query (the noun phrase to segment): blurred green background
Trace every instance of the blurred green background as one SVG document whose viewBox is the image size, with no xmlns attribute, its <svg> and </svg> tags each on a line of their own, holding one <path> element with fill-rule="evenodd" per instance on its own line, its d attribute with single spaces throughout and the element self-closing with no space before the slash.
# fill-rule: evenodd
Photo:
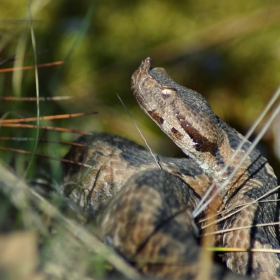
<svg viewBox="0 0 280 280">
<path fill-rule="evenodd" d="M 155 152 L 171 156 L 182 156 L 175 146 L 139 108 L 130 91 L 130 76 L 144 57 L 151 56 L 154 66 L 164 67 L 174 80 L 203 94 L 209 102 L 215 113 L 244 134 L 270 99 L 280 82 L 280 2 L 276 0 L 267 1 L 251 0 L 222 1 L 198 0 L 180 1 L 144 0 L 140 1 L 112 0 L 95 1 L 81 0 L 53 1 L 33 0 L 29 11 L 28 1 L 14 1 L 2 0 L 0 12 L 0 69 L 30 65 L 34 65 L 34 61 L 30 25 L 34 29 L 38 64 L 64 61 L 64 65 L 39 68 L 39 82 L 40 96 L 70 96 L 74 98 L 69 101 L 46 101 L 40 103 L 40 115 L 45 115 L 97 111 L 97 115 L 59 121 L 43 122 L 41 124 L 91 131 L 104 131 L 124 136 L 142 144 L 143 142 L 126 112 L 116 95 L 118 93 L 133 116 L 150 145 Z M 0 96 L 35 96 L 36 88 L 34 70 L 28 70 L 5 73 L 0 73 Z M 3 118 L 29 117 L 36 116 L 36 102 L 18 102 L 0 100 L 0 112 Z M 271 152 L 275 143 L 272 127 L 265 136 L 260 148 L 273 164 L 275 169 L 280 170 L 279 164 Z M 67 146 L 41 143 L 36 152 L 61 157 L 69 150 Z M 18 154 L 5 151 L 1 153 L 2 159 L 9 161 L 20 171 L 25 169 L 29 156 L 24 155 L 21 166 Z M 31 137 L 35 135 L 35 131 L 21 128 L 2 128 L 0 136 Z M 40 138 L 71 141 L 78 137 L 73 134 L 41 131 Z M 16 141 L 1 141 L 0 145 L 32 150 L 34 142 L 26 143 Z M 56 172 L 60 163 L 44 163 L 41 158 L 35 161 Z"/>
</svg>

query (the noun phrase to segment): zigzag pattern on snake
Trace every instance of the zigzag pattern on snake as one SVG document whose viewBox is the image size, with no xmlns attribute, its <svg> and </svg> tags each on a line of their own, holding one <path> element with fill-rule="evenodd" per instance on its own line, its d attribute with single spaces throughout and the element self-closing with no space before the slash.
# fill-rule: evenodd
<svg viewBox="0 0 280 280">
<path fill-rule="evenodd" d="M 151 59 L 146 58 L 132 76 L 131 88 L 140 106 L 174 142 L 186 154 L 186 158 L 179 159 L 156 156 L 158 164 L 150 153 L 142 147 L 120 137 L 97 133 L 77 139 L 85 146 L 71 148 L 66 158 L 73 161 L 83 162 L 86 166 L 65 165 L 65 181 L 64 192 L 81 206 L 87 218 L 97 217 L 100 231 L 104 240 L 140 271 L 144 274 L 169 279 L 193 279 L 202 268 L 199 260 L 202 254 L 197 243 L 200 227 L 195 224 L 198 220 L 192 217 L 192 211 L 211 184 L 215 189 L 209 194 L 218 193 L 205 212 L 219 212 L 219 222 L 216 228 L 226 230 L 214 237 L 216 245 L 228 248 L 246 248 L 249 252 L 229 252 L 222 255 L 228 268 L 241 275 L 248 275 L 255 279 L 280 279 L 280 257 L 275 253 L 256 252 L 249 249 L 279 249 L 277 234 L 278 230 L 274 225 L 266 225 L 278 220 L 277 195 L 277 180 L 272 169 L 263 156 L 254 148 L 224 189 L 218 189 L 230 175 L 250 146 L 247 140 L 231 163 L 230 159 L 244 137 L 230 127 L 214 114 L 206 100 L 198 93 L 182 86 L 173 81 L 162 68 L 151 69 Z M 210 271 L 211 279 L 237 279 L 235 275 L 214 264 Z M 222 174 L 222 170 L 228 165 L 226 172 Z M 238 276 L 242 279 L 247 277 Z"/>
</svg>

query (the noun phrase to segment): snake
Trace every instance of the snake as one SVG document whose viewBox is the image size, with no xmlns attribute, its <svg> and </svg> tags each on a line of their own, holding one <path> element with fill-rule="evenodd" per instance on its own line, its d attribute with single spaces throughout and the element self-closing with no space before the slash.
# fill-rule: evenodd
<svg viewBox="0 0 280 280">
<path fill-rule="evenodd" d="M 131 77 L 131 90 L 141 108 L 186 155 L 182 158 L 173 158 L 156 155 L 140 145 L 119 136 L 96 132 L 81 137 L 76 141 L 79 145 L 72 147 L 65 157 L 69 163 L 64 163 L 64 193 L 81 208 L 85 223 L 95 220 L 102 240 L 117 252 L 144 275 L 164 279 L 208 279 L 206 278 L 195 278 L 206 270 L 210 279 L 280 279 L 280 257 L 275 249 L 279 249 L 278 207 L 277 202 L 278 194 L 276 177 L 271 166 L 256 148 L 251 149 L 252 144 L 233 128 L 215 115 L 207 101 L 202 95 L 175 82 L 163 68 L 151 68 L 151 58 L 145 58 Z M 201 245 L 204 241 L 203 232 L 212 225 L 213 232 L 210 244 L 227 249 L 220 255 L 226 267 L 214 263 L 209 267 L 202 260 L 208 251 Z M 194 215 L 199 206 L 204 206 L 203 211 Z M 77 162 L 81 164 L 71 164 Z"/>
</svg>

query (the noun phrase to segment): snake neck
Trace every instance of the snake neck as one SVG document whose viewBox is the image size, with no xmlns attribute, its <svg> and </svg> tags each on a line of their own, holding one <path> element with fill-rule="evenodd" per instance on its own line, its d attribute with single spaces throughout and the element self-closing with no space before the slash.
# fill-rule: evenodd
<svg viewBox="0 0 280 280">
<path fill-rule="evenodd" d="M 139 104 L 143 110 L 173 141 L 182 151 L 196 162 L 212 180 L 215 184 L 220 185 L 229 177 L 232 172 L 242 159 L 251 144 L 250 142 L 246 141 L 242 148 L 238 150 L 233 160 L 232 159 L 243 137 L 214 114 L 205 98 L 197 92 L 182 86 L 172 80 L 163 68 L 157 68 L 151 69 L 151 59 L 147 58 L 142 61 L 140 67 L 133 73 L 131 81 L 131 89 Z M 248 178 L 253 179 L 257 174 L 256 170 L 263 168 L 264 172 L 268 173 L 266 165 L 266 161 L 257 151 L 253 151 L 253 161 L 252 156 L 245 159 L 227 185 L 221 192 L 222 197 L 227 201 L 238 189 L 248 182 Z M 259 185 L 264 184 L 263 179 L 259 178 Z"/>
</svg>

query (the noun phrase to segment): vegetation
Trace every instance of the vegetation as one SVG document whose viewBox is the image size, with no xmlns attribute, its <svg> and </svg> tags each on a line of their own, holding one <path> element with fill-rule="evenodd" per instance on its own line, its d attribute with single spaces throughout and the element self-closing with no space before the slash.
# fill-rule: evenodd
<svg viewBox="0 0 280 280">
<path fill-rule="evenodd" d="M 199 0 L 195 1 L 149 0 L 136 1 L 114 0 L 51 1 L 47 0 L 19 1 L 2 0 L 0 14 L 0 97 L 53 97 L 60 96 L 73 98 L 68 100 L 35 102 L 0 100 L 0 112 L 2 120 L 95 111 L 99 114 L 72 119 L 39 121 L 40 126 L 52 126 L 89 131 L 104 131 L 124 136 L 139 143 L 143 142 L 117 96 L 118 93 L 138 124 L 153 151 L 170 156 L 182 156 L 178 150 L 140 110 L 129 89 L 130 77 L 143 58 L 151 56 L 154 66 L 164 67 L 177 82 L 202 93 L 207 98 L 216 114 L 244 134 L 262 110 L 279 84 L 280 63 L 280 6 L 278 0 L 262 1 L 221 1 Z M 51 141 L 63 141 L 70 142 L 78 137 L 72 133 L 0 125 L 0 147 L 30 151 L 30 155 L 0 149 L 0 174 L 0 248 L 18 248 L 10 258 L 8 264 L 0 260 L 0 279 L 19 279 L 27 275 L 36 279 L 89 279 L 101 277 L 114 266 L 128 276 L 134 273 L 119 259 L 106 251 L 95 237 L 82 227 L 77 214 L 69 210 L 68 203 L 60 192 L 63 176 L 60 162 L 39 157 L 34 154 L 43 154 L 60 159 L 64 156 L 70 146 L 51 143 Z M 279 163 L 272 151 L 279 149 L 280 126 L 275 124 L 269 129 L 259 147 L 280 175 Z M 37 72 L 35 67 L 25 71 L 23 66 L 38 66 Z M 50 142 L 38 143 L 38 139 L 45 139 Z M 2 137 L 15 137 L 15 140 L 6 140 Z M 29 258 L 19 252 L 30 252 Z"/>
</svg>

